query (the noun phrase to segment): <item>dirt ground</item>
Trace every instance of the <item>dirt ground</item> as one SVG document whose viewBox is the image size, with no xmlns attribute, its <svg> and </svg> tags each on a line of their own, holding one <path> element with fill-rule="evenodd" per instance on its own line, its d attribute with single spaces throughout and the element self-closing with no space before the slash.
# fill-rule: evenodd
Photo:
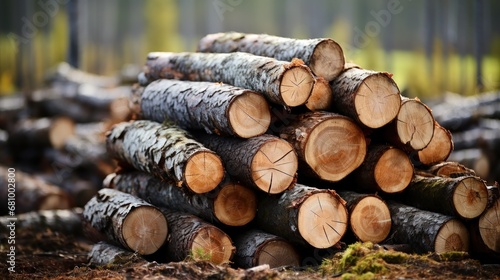
<svg viewBox="0 0 500 280">
<path fill-rule="evenodd" d="M 46 230 L 42 232 L 17 232 L 16 237 L 16 248 L 15 273 L 8 273 L 7 252 L 7 239 L 5 233 L 1 233 L 0 279 L 448 279 L 500 279 L 500 264 L 483 264 L 465 255 L 461 255 L 444 260 L 440 257 L 428 256 L 409 255 L 402 253 L 390 257 L 386 256 L 371 262 L 367 271 L 358 259 L 349 259 L 345 258 L 346 251 L 337 253 L 333 256 L 328 256 L 316 266 L 290 267 L 271 269 L 264 267 L 260 267 L 249 269 L 239 269 L 228 266 L 218 266 L 205 262 L 193 262 L 159 263 L 145 261 L 125 264 L 119 266 L 95 267 L 88 265 L 87 254 L 93 244 L 82 237 L 64 235 Z M 343 271 L 335 271 L 330 264 L 342 258 L 351 262 Z M 361 248 L 369 254 L 378 250 Z"/>
</svg>

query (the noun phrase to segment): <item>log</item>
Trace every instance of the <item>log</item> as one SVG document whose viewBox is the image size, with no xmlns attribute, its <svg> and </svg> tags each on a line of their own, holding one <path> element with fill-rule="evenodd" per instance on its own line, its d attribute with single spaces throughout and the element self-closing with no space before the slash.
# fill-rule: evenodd
<svg viewBox="0 0 500 280">
<path fill-rule="evenodd" d="M 482 149 L 476 148 L 472 148 L 470 149 L 456 150 L 449 156 L 448 160 L 452 162 L 456 162 L 469 169 L 474 171 L 475 175 L 481 178 L 491 178 L 494 173 L 493 171 L 494 167 L 494 162 L 491 161 L 490 156 L 485 153 Z"/>
<path fill-rule="evenodd" d="M 468 251 L 469 247 L 469 233 L 466 227 L 459 219 L 438 213 L 421 210 L 413 207 L 390 201 L 386 201 L 391 214 L 392 226 L 390 237 L 391 242 L 397 244 L 410 244 L 416 253 L 426 253 L 430 252 L 441 253 L 456 251 Z"/>
<path fill-rule="evenodd" d="M 165 242 L 169 228 L 166 220 L 161 211 L 157 208 L 143 200 L 128 194 L 112 189 L 104 188 L 99 191 L 96 196 L 89 201 L 84 207 L 83 216 L 87 223 L 99 232 L 104 234 L 110 242 L 121 245 L 126 249 L 136 252 L 141 255 L 148 255 L 157 251 Z"/>
<path fill-rule="evenodd" d="M 402 99 L 401 106 L 394 120 L 383 128 L 383 134 L 385 139 L 392 144 L 408 152 L 408 153 L 421 150 L 427 147 L 433 137 L 435 120 L 430 109 L 418 99 L 412 99 L 404 97 Z"/>
<path fill-rule="evenodd" d="M 50 118 L 31 119 L 25 119 L 21 121 L 16 125 L 14 130 L 9 132 L 9 139 L 8 137 L 9 146 L 16 150 L 22 149 L 26 147 L 41 149 L 47 147 L 52 147 L 58 149 L 62 148 L 67 139 L 68 139 L 74 135 L 75 124 L 71 119 L 63 117 L 48 119 Z"/>
<path fill-rule="evenodd" d="M 94 244 L 88 254 L 88 263 L 93 266 L 101 267 L 103 266 L 108 268 L 113 265 L 124 265 L 128 263 L 140 264 L 141 263 L 147 263 L 144 259 L 137 254 L 133 252 L 127 250 L 102 241 L 98 242 L 99 243 Z"/>
<path fill-rule="evenodd" d="M 291 62 L 280 61 L 276 59 L 238 52 L 234 53 L 165 53 L 155 52 L 148 55 L 144 73 L 139 78 L 139 82 L 144 85 L 160 78 L 199 81 L 220 82 L 262 93 L 271 102 L 281 105 L 293 107 L 305 104 L 310 95 L 314 84 L 314 78 L 309 68 L 298 59 Z M 218 71 L 208 71 L 214 68 Z"/>
<path fill-rule="evenodd" d="M 15 168 L 7 168 L 0 165 L 0 200 L 5 202 L 0 207 L 0 213 L 5 214 L 11 211 L 17 214 L 40 210 L 61 209 L 68 209 L 73 206 L 73 202 L 68 194 L 60 188 L 44 181 L 39 178 L 17 170 L 10 172 L 8 171 Z M 14 209 L 10 209 L 7 202 L 15 198 L 16 203 Z"/>
<path fill-rule="evenodd" d="M 161 248 L 161 252 L 168 257 L 170 261 L 182 261 L 186 259 L 191 259 L 195 261 L 207 261 L 216 264 L 225 264 L 229 263 L 233 256 L 235 251 L 232 240 L 228 235 L 218 228 L 211 224 L 206 222 L 195 216 L 162 208 L 162 211 L 166 218 L 169 224 L 170 232 L 167 243 Z"/>
<path fill-rule="evenodd" d="M 383 72 L 378 72 L 356 68 L 348 68 L 339 75 L 331 84 L 333 95 L 333 104 L 336 111 L 351 118 L 361 125 L 370 128 L 379 128 L 391 122 L 397 115 L 401 105 L 401 98 L 399 90 L 396 84 L 391 77 L 393 75 Z"/>
<path fill-rule="evenodd" d="M 447 162 L 442 162 L 429 167 L 426 171 L 427 172 L 433 175 L 443 177 L 450 177 L 454 178 L 464 176 L 476 176 L 476 174 L 474 170 L 466 167 L 463 165 L 457 162 L 445 161 Z"/>
<path fill-rule="evenodd" d="M 183 185 L 195 193 L 203 193 L 213 190 L 222 180 L 224 176 L 224 169 L 219 156 L 193 139 L 188 132 L 170 124 L 161 124 L 149 121 L 135 121 L 128 123 L 124 122 L 116 125 L 108 132 L 106 141 L 108 152 L 122 163 L 130 165 L 138 169 L 167 180 L 174 180 L 179 187 Z"/>
<path fill-rule="evenodd" d="M 274 268 L 286 266 L 300 266 L 300 257 L 299 253 L 294 246 L 281 237 L 255 229 L 250 229 L 236 234 L 232 236 L 236 248 L 236 252 L 233 259 L 234 263 L 240 268 L 249 268 L 261 265 L 268 264 L 270 268 Z"/>
<path fill-rule="evenodd" d="M 429 166 L 443 162 L 447 160 L 454 148 L 451 132 L 436 122 L 434 124 L 434 132 L 432 137 L 429 143 L 426 147 L 421 150 L 417 152 L 418 161 L 425 166 Z"/>
<path fill-rule="evenodd" d="M 44 79 L 46 83 L 65 82 L 79 84 L 89 84 L 103 88 L 108 88 L 118 86 L 119 81 L 119 77 L 109 76 L 103 76 L 90 73 L 77 69 L 65 62 L 62 62 L 53 69 L 47 72 Z"/>
<path fill-rule="evenodd" d="M 223 159 L 227 173 L 233 178 L 239 180 L 245 185 L 267 193 L 274 194 L 280 193 L 293 186 L 295 182 L 298 165 L 298 161 L 297 156 L 292 146 L 286 141 L 275 136 L 266 134 L 248 139 L 242 139 L 227 137 L 223 137 L 212 135 L 198 135 L 197 139 L 207 147 L 217 153 Z"/>
<path fill-rule="evenodd" d="M 232 226 L 242 226 L 250 222 L 255 217 L 256 211 L 256 198 L 254 192 L 245 186 L 227 180 L 222 182 L 218 187 L 209 193 L 201 194 L 194 194 L 188 193 L 179 188 L 173 183 L 161 180 L 144 172 L 128 172 L 130 173 L 115 174 L 115 173 L 108 175 L 104 181 L 104 187 L 108 187 L 137 196 L 156 206 L 169 208 L 176 211 L 189 213 L 197 216 L 211 223 L 217 223 Z"/>
<path fill-rule="evenodd" d="M 332 107 L 333 99 L 333 94 L 332 89 L 329 84 L 327 80 L 322 77 L 315 77 L 315 82 L 310 96 L 307 101 L 305 105 L 310 111 L 316 111 L 327 110 Z"/>
<path fill-rule="evenodd" d="M 0 216 L 0 228 L 5 234 L 11 230 L 6 227 L 11 222 L 15 220 L 16 232 L 26 232 L 35 231 L 40 232 L 48 230 L 62 234 L 80 236 L 82 235 L 82 208 L 72 208 L 70 209 L 44 210 L 33 211 L 15 215 L 16 216 Z"/>
<path fill-rule="evenodd" d="M 365 158 L 366 152 L 366 141 L 363 132 L 354 121 L 347 117 L 338 114 L 325 112 L 322 111 L 302 114 L 279 132 L 280 137 L 291 143 L 298 155 L 300 165 L 299 169 L 303 174 L 316 177 L 333 182 L 339 181 L 345 177 L 361 165 Z"/>
<path fill-rule="evenodd" d="M 198 45 L 198 51 L 205 52 L 227 53 L 228 52 L 246 52 L 261 56 L 273 57 L 279 60 L 290 61 L 294 58 L 302 59 L 311 69 L 316 75 L 324 78 L 329 81 L 333 80 L 342 70 L 345 62 L 343 51 L 339 44 L 333 40 L 325 38 L 321 39 L 295 39 L 279 37 L 265 34 L 248 34 L 233 32 L 221 33 L 209 34 L 202 38 Z"/>
<path fill-rule="evenodd" d="M 409 157 L 406 153 L 399 149 L 388 145 L 373 144 L 369 146 L 364 162 L 352 173 L 350 177 L 354 183 L 351 190 L 356 190 L 370 192 L 396 193 L 401 192 L 408 186 L 412 179 L 414 174 L 414 169 Z"/>
<path fill-rule="evenodd" d="M 25 117 L 28 113 L 28 108 L 26 105 L 26 100 L 24 95 L 20 93 L 16 94 L 10 95 L 4 95 L 0 96 L 0 129 L 9 131 L 13 129 L 14 125 L 18 122 L 20 118 Z"/>
<path fill-rule="evenodd" d="M 478 221 L 478 226 L 481 238 L 484 243 L 488 248 L 496 253 L 500 253 L 500 200 L 498 197 L 495 201 L 489 208 L 484 211 L 480 217 Z"/>
<path fill-rule="evenodd" d="M 362 194 L 350 191 L 339 191 L 338 193 L 347 203 L 347 207 L 349 215 L 349 224 L 352 231 L 357 240 L 364 242 L 380 243 L 388 237 L 391 229 L 391 216 L 387 204 L 379 196 L 370 194 Z"/>
<path fill-rule="evenodd" d="M 347 229 L 348 214 L 345 202 L 334 190 L 321 189 L 305 186 L 297 183 L 293 188 L 279 195 L 262 195 L 258 200 L 258 209 L 256 219 L 255 218 L 257 228 L 282 237 L 291 242 L 296 244 L 318 248 L 328 248 L 337 244 L 344 235 Z"/>
<path fill-rule="evenodd" d="M 455 150 L 460 150 L 479 147 L 493 153 L 500 151 L 500 130 L 496 129 L 473 128 L 468 130 L 453 133 L 453 138 Z"/>
<path fill-rule="evenodd" d="M 477 177 L 471 176 L 465 176 L 456 178 L 434 177 L 427 177 L 415 175 L 411 183 L 399 197 L 400 202 L 425 210 L 441 213 L 446 215 L 455 216 L 465 219 L 472 219 L 478 217 L 485 210 L 488 199 L 488 194 L 486 185 L 484 181 Z"/>
<path fill-rule="evenodd" d="M 134 110 L 141 118 L 161 122 L 168 120 L 174 122 L 183 129 L 203 130 L 207 133 L 248 138 L 260 135 L 266 132 L 269 126 L 271 118 L 268 103 L 262 95 L 256 92 L 220 83 L 167 80 L 163 79 L 151 82 L 147 87 L 134 90 L 132 98 Z"/>
</svg>

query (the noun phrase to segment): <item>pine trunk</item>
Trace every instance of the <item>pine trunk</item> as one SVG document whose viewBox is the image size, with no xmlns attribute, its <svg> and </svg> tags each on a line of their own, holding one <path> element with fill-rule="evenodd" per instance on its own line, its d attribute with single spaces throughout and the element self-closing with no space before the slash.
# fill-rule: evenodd
<svg viewBox="0 0 500 280">
<path fill-rule="evenodd" d="M 192 138 L 187 132 L 173 125 L 161 124 L 149 121 L 136 121 L 127 123 L 124 122 L 116 125 L 107 133 L 107 149 L 110 154 L 121 162 L 166 180 L 174 180 L 178 186 L 184 186 L 196 193 L 203 193 L 213 190 L 222 180 L 224 176 L 224 170 L 220 157 Z"/>
<path fill-rule="evenodd" d="M 313 112 L 300 115 L 297 120 L 293 121 L 279 132 L 280 137 L 291 143 L 298 155 L 299 160 L 302 166 L 298 168 L 304 174 L 334 182 L 339 181 L 345 177 L 361 165 L 365 158 L 366 152 L 366 142 L 365 137 L 361 129 L 350 118 L 333 113 L 321 112 Z"/>
<path fill-rule="evenodd" d="M 401 105 L 401 98 L 399 90 L 396 84 L 392 79 L 390 74 L 383 72 L 378 72 L 356 68 L 349 68 L 344 71 L 334 80 L 331 83 L 333 95 L 333 103 L 335 108 L 338 112 L 347 116 L 355 120 L 360 125 L 373 129 L 382 127 L 392 121 L 397 115 Z"/>
<path fill-rule="evenodd" d="M 225 53 L 232 52 L 246 52 L 261 56 L 271 57 L 285 61 L 290 61 L 294 58 L 298 58 L 302 60 L 309 66 L 316 76 L 320 76 L 329 81 L 333 80 L 340 72 L 344 66 L 344 55 L 341 47 L 333 39 L 295 39 L 279 37 L 265 34 L 248 34 L 232 32 L 205 35 L 200 41 L 198 47 L 198 51 L 205 52 Z"/>
<path fill-rule="evenodd" d="M 235 250 L 232 241 L 228 235 L 218 228 L 206 222 L 195 216 L 179 212 L 174 212 L 163 207 L 162 211 L 169 223 L 170 233 L 167 243 L 161 248 L 161 252 L 165 254 L 171 261 L 182 261 L 187 259 L 191 259 L 195 261 L 208 261 L 215 264 L 225 264 L 229 263 L 234 254 Z"/>
<path fill-rule="evenodd" d="M 52 232 L 67 235 L 82 236 L 82 208 L 71 208 L 73 209 L 51 210 L 42 210 L 19 214 L 14 216 L 4 216 L 0 217 L 0 229 L 5 233 L 9 232 L 8 226 L 10 222 L 15 221 L 15 226 L 17 231 L 33 231 L 42 232 L 49 230 Z"/>
<path fill-rule="evenodd" d="M 311 93 L 314 83 L 314 78 L 309 68 L 298 59 L 291 62 L 280 61 L 276 59 L 238 52 L 234 53 L 162 53 L 156 52 L 148 55 L 144 73 L 140 75 L 139 81 L 143 86 L 157 79 L 173 79 L 197 81 L 220 82 L 262 93 L 271 102 L 282 105 L 292 107 L 305 104 Z"/>
<path fill-rule="evenodd" d="M 426 147 L 421 150 L 417 152 L 418 160 L 420 163 L 426 166 L 430 166 L 447 160 L 453 150 L 454 146 L 452 139 L 452 136 L 449 130 L 446 129 L 440 125 L 435 121 L 434 133 L 429 143 Z"/>
<path fill-rule="evenodd" d="M 163 244 L 167 238 L 167 234 L 170 229 L 164 216 L 157 208 L 145 201 L 128 194 L 112 189 L 104 188 L 99 191 L 98 194 L 87 203 L 84 208 L 83 215 L 86 223 L 91 226 L 99 232 L 105 235 L 108 240 L 120 245 L 127 249 L 142 255 L 148 255 L 157 251 Z"/>
<path fill-rule="evenodd" d="M 395 193 L 402 192 L 412 180 L 414 173 L 414 169 L 412 164 L 408 155 L 398 148 L 386 145 L 378 145 L 374 144 L 369 146 L 365 159 L 361 166 L 352 173 L 350 177 L 354 180 L 355 184 L 353 184 L 352 189 L 357 190 L 372 192 L 380 191 L 386 193 Z"/>
<path fill-rule="evenodd" d="M 391 229 L 391 216 L 387 205 L 378 195 L 365 194 L 361 194 L 349 191 L 339 191 L 338 193 L 347 203 L 347 207 L 349 215 L 349 224 L 351 229 L 357 240 L 364 242 L 380 243 L 388 237 Z"/>
<path fill-rule="evenodd" d="M 128 193 L 143 199 L 156 206 L 168 208 L 176 211 L 189 213 L 197 216 L 211 223 L 218 223 L 231 226 L 241 226 L 247 224 L 255 217 L 256 211 L 256 200 L 254 192 L 248 188 L 238 184 L 229 181 L 223 182 L 215 189 L 210 192 L 202 194 L 194 194 L 186 192 L 171 183 L 142 172 L 131 172 L 120 174 L 111 174 L 105 179 L 104 186 L 116 189 L 123 192 Z"/>
<path fill-rule="evenodd" d="M 209 135 L 200 135 L 198 138 L 206 147 L 216 152 L 222 159 L 228 174 L 233 178 L 241 181 L 244 185 L 251 186 L 261 191 L 272 194 L 280 193 L 293 186 L 295 182 L 298 165 L 298 160 L 292 146 L 287 142 L 275 136 L 266 134 L 248 139 L 242 139 Z"/>
<path fill-rule="evenodd" d="M 271 118 L 268 104 L 264 97 L 256 92 L 220 83 L 180 81 L 161 79 L 153 82 L 146 87 L 134 90 L 132 98 L 136 113 L 145 119 L 161 122 L 168 120 L 174 122 L 183 129 L 203 130 L 207 133 L 248 138 L 263 134 L 267 131 Z"/>
<path fill-rule="evenodd" d="M 110 267 L 114 265 L 118 266 L 123 265 L 130 263 L 138 264 L 147 262 L 145 260 L 135 253 L 127 250 L 102 241 L 94 244 L 88 255 L 88 260 L 90 265 L 97 266 L 101 266 Z"/>
<path fill-rule="evenodd" d="M 258 230 L 252 229 L 232 235 L 236 249 L 236 253 L 233 260 L 236 265 L 241 268 L 249 268 L 261 265 L 268 264 L 270 268 L 294 266 L 300 266 L 300 256 L 296 249 L 291 244 L 281 237 Z"/>
<path fill-rule="evenodd" d="M 263 195 L 258 199 L 258 209 L 256 219 L 257 227 L 267 232 L 280 236 L 293 243 L 312 246 L 316 248 L 328 248 L 337 244 L 344 235 L 347 229 L 348 214 L 345 202 L 333 190 L 319 189 L 297 184 L 291 189 L 286 191 L 282 194 L 277 196 Z"/>
<path fill-rule="evenodd" d="M 478 217 L 486 209 L 488 198 L 488 192 L 484 181 L 477 177 L 471 176 L 465 176 L 456 178 L 432 177 L 427 177 L 416 175 L 410 184 L 400 196 L 400 201 L 408 205 L 425 210 L 441 213 L 446 215 L 455 216 L 465 219 L 472 219 Z"/>
<path fill-rule="evenodd" d="M 449 216 L 433 212 L 425 211 L 405 205 L 388 201 L 387 203 L 390 210 L 392 222 L 391 238 L 391 242 L 397 244 L 410 244 L 413 249 L 416 253 L 425 253 L 432 252 L 441 253 L 455 251 L 468 251 L 469 247 L 469 232 L 463 223 L 457 219 Z"/>
</svg>

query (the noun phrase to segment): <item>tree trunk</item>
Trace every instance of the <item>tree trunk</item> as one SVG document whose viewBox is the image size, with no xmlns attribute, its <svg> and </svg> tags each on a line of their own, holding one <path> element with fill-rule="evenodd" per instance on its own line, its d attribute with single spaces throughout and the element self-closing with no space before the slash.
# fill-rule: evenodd
<svg viewBox="0 0 500 280">
<path fill-rule="evenodd" d="M 88 255 L 88 260 L 91 265 L 96 266 L 102 266 L 109 267 L 113 265 L 124 265 L 128 263 L 132 263 L 136 264 L 146 262 L 145 260 L 135 253 L 127 250 L 102 241 L 94 244 Z"/>
<path fill-rule="evenodd" d="M 198 51 L 205 52 L 227 53 L 228 52 L 246 52 L 261 56 L 271 57 L 285 61 L 290 61 L 294 58 L 302 59 L 311 69 L 316 75 L 324 78 L 329 81 L 333 80 L 343 69 L 345 59 L 342 48 L 333 39 L 296 39 L 286 38 L 263 34 L 248 34 L 232 32 L 205 35 L 200 41 L 198 47 Z"/>
<path fill-rule="evenodd" d="M 219 83 L 180 81 L 162 79 L 153 82 L 146 87 L 135 90 L 132 98 L 134 102 L 135 112 L 139 114 L 142 118 L 160 122 L 167 120 L 174 122 L 182 128 L 186 129 L 203 130 L 207 133 L 248 138 L 263 134 L 267 131 L 271 120 L 268 102 L 259 93 L 244 89 Z"/>
<path fill-rule="evenodd" d="M 168 241 L 160 250 L 172 261 L 182 261 L 188 258 L 197 261 L 207 261 L 216 264 L 225 264 L 229 263 L 234 254 L 235 250 L 232 241 L 228 235 L 218 228 L 206 222 L 195 216 L 179 212 L 174 212 L 164 208 L 162 210 L 169 224 L 170 230 Z"/>
<path fill-rule="evenodd" d="M 426 147 L 421 150 L 417 152 L 418 161 L 425 166 L 429 166 L 443 162 L 447 160 L 453 150 L 454 146 L 452 138 L 450 131 L 435 122 L 434 125 L 434 132 L 432 137 L 429 143 Z"/>
<path fill-rule="evenodd" d="M 65 191 L 58 187 L 48 183 L 41 179 L 18 170 L 14 172 L 9 172 L 7 168 L 0 166 L 0 200 L 5 202 L 0 207 L 0 215 L 4 215 L 12 212 L 16 214 L 26 213 L 32 211 L 58 209 L 68 209 L 72 207 L 73 203 L 70 197 Z M 14 199 L 16 200 L 15 208 L 11 209 L 7 202 Z M 11 174 L 15 174 L 13 178 Z"/>
<path fill-rule="evenodd" d="M 115 170 L 116 164 L 106 151 L 106 147 L 105 140 L 89 135 L 88 137 L 77 136 L 69 138 L 65 143 L 63 147 L 63 151 L 70 156 L 71 159 L 78 163 L 78 167 L 87 167 L 103 177 Z"/>
<path fill-rule="evenodd" d="M 298 160 L 292 146 L 287 142 L 275 136 L 266 134 L 248 139 L 242 139 L 209 135 L 199 135 L 198 139 L 208 148 L 216 152 L 222 159 L 228 174 L 232 177 L 241 181 L 244 185 L 251 186 L 259 190 L 272 194 L 280 193 L 293 186 L 295 182 L 298 165 Z"/>
<path fill-rule="evenodd" d="M 459 220 L 450 216 L 432 212 L 425 211 L 405 205 L 393 202 L 387 201 L 388 206 L 390 210 L 392 222 L 392 227 L 390 237 L 391 242 L 397 244 L 410 244 L 416 253 L 423 253 L 432 252 L 441 253 L 453 251 L 468 251 L 469 247 L 469 232 L 463 223 Z"/>
<path fill-rule="evenodd" d="M 157 208 L 143 200 L 117 190 L 104 188 L 99 190 L 98 194 L 85 205 L 83 213 L 86 222 L 99 232 L 104 234 L 108 240 L 119 244 L 125 248 L 142 255 L 148 255 L 157 251 L 164 243 L 167 237 L 167 234 L 170 229 L 164 216 Z"/>
<path fill-rule="evenodd" d="M 465 176 L 476 176 L 476 174 L 474 170 L 468 168 L 461 164 L 457 162 L 442 162 L 431 166 L 426 170 L 425 171 L 433 175 L 441 177 L 448 177 L 455 178 Z"/>
<path fill-rule="evenodd" d="M 500 200 L 497 195 L 496 201 L 480 216 L 478 222 L 478 226 L 481 238 L 484 243 L 488 248 L 496 253 L 500 253 Z"/>
<path fill-rule="evenodd" d="M 366 142 L 365 137 L 362 131 L 350 118 L 333 113 L 321 112 L 314 112 L 300 115 L 297 120 L 293 121 L 279 132 L 280 137 L 291 143 L 297 153 L 302 166 L 298 169 L 303 173 L 309 175 L 333 182 L 341 180 L 354 170 L 361 165 L 365 158 L 366 152 Z"/>
<path fill-rule="evenodd" d="M 354 180 L 355 184 L 353 184 L 352 189 L 373 192 L 380 191 L 386 193 L 395 193 L 402 192 L 412 180 L 414 173 L 414 169 L 412 164 L 408 155 L 401 150 L 392 146 L 372 144 L 368 148 L 365 160 L 358 169 L 353 172 L 350 177 Z"/>
<path fill-rule="evenodd" d="M 268 264 L 270 268 L 273 268 L 285 266 L 300 266 L 300 256 L 296 249 L 291 244 L 281 237 L 258 230 L 254 229 L 251 229 L 243 232 L 239 232 L 233 236 L 234 243 L 236 248 L 236 253 L 233 260 L 236 265 L 241 268 L 249 268 L 265 264 Z"/>
<path fill-rule="evenodd" d="M 327 80 L 322 77 L 315 77 L 315 82 L 310 96 L 307 101 L 308 102 L 304 105 L 311 111 L 329 110 L 332 106 L 333 100 L 333 94 L 332 89 L 329 84 Z"/>
<path fill-rule="evenodd" d="M 380 243 L 388 237 L 391 229 L 391 216 L 387 205 L 378 195 L 365 194 L 361 194 L 349 191 L 339 191 L 338 193 L 342 198 L 346 200 L 349 217 L 349 225 L 357 240 L 364 242 L 369 241 L 375 243 Z"/>
<path fill-rule="evenodd" d="M 338 112 L 354 119 L 357 123 L 370 128 L 380 128 L 393 120 L 397 115 L 401 105 L 401 98 L 399 90 L 396 84 L 392 79 L 390 74 L 383 72 L 378 72 L 356 68 L 348 68 L 335 79 L 331 83 L 333 95 L 333 103 L 335 108 Z"/>
<path fill-rule="evenodd" d="M 64 82 L 78 84 L 91 84 L 91 85 L 103 88 L 110 88 L 118 86 L 119 82 L 118 77 L 104 76 L 94 74 L 82 71 L 71 66 L 65 62 L 61 63 L 51 71 L 49 71 L 45 77 L 45 83 Z"/>
<path fill-rule="evenodd" d="M 308 245 L 318 248 L 328 248 L 337 244 L 343 236 L 347 229 L 348 213 L 345 205 L 345 201 L 336 194 L 334 190 L 319 189 L 297 184 L 291 189 L 286 191 L 282 194 L 277 196 L 263 195 L 258 199 L 258 209 L 256 219 L 257 227 L 265 231 L 282 237 L 290 242 L 302 245 Z"/>
<path fill-rule="evenodd" d="M 314 83 L 314 78 L 309 68 L 298 59 L 291 62 L 280 61 L 272 58 L 257 56 L 246 53 L 237 52 L 220 54 L 208 53 L 149 53 L 144 73 L 140 75 L 139 82 L 144 85 L 161 78 L 200 81 L 220 82 L 262 93 L 271 102 L 282 105 L 292 107 L 304 104 L 310 96 Z"/>
<path fill-rule="evenodd" d="M 167 180 L 175 180 L 178 186 L 184 185 L 194 193 L 203 193 L 213 190 L 222 180 L 224 176 L 224 170 L 220 157 L 192 138 L 187 132 L 172 125 L 164 124 L 148 121 L 135 121 L 127 123 L 123 122 L 114 126 L 107 135 L 107 149 L 110 154 L 121 162 L 132 166 L 138 169 Z"/>
<path fill-rule="evenodd" d="M 467 176 L 455 178 L 433 177 L 427 177 L 416 175 L 410 184 L 400 196 L 400 201 L 405 204 L 425 210 L 441 213 L 446 215 L 457 216 L 464 219 L 472 219 L 478 217 L 486 208 L 488 197 L 487 189 L 484 181 L 477 177 Z"/>
<path fill-rule="evenodd" d="M 132 172 L 120 174 L 111 174 L 104 180 L 104 186 L 116 189 L 136 196 L 145 200 L 150 203 L 159 207 L 165 207 L 177 211 L 189 213 L 197 216 L 211 223 L 218 223 L 233 226 L 241 226 L 247 224 L 255 217 L 256 211 L 256 200 L 254 192 L 248 188 L 230 181 L 222 182 L 217 188 L 210 192 L 202 194 L 196 194 L 188 193 L 179 188 L 173 183 L 168 182 L 142 172 Z"/>
<path fill-rule="evenodd" d="M 10 222 L 15 221 L 16 231 L 34 231 L 41 232 L 48 230 L 62 234 L 80 236 L 82 235 L 82 208 L 71 208 L 73 209 L 51 210 L 41 210 L 24 213 L 13 216 L 4 216 L 0 217 L 0 229 L 5 233 L 9 232 L 8 226 Z"/>
<path fill-rule="evenodd" d="M 67 139 L 68 139 L 74 135 L 74 130 L 75 126 L 73 120 L 63 117 L 51 119 L 47 118 L 33 119 L 25 119 L 16 125 L 14 130 L 9 132 L 9 145 L 15 150 L 19 150 L 27 147 L 40 149 L 47 147 L 52 147 L 58 149 L 63 147 Z"/>
</svg>

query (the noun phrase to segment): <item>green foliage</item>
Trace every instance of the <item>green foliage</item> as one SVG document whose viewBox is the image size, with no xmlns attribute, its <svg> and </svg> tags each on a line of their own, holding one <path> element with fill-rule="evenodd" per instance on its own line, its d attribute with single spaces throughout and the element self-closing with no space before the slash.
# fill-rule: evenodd
<svg viewBox="0 0 500 280">
<path fill-rule="evenodd" d="M 189 253 L 188 259 L 195 261 L 210 261 L 212 257 L 211 252 L 206 251 L 202 248 L 197 248 L 193 250 Z"/>
<path fill-rule="evenodd" d="M 146 35 L 146 48 L 148 51 L 181 51 L 182 46 L 180 37 L 178 33 L 178 12 L 177 1 L 171 0 L 147 0 L 145 8 L 146 29 L 145 27 Z"/>
</svg>

